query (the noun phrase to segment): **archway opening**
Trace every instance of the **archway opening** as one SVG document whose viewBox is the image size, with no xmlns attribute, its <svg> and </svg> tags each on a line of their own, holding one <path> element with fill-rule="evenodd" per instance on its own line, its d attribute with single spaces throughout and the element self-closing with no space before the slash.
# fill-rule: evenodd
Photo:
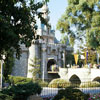
<svg viewBox="0 0 100 100">
<path fill-rule="evenodd" d="M 47 64 L 47 71 L 51 71 L 51 69 L 52 71 L 51 66 L 56 64 L 56 61 L 54 59 L 50 59 Z"/>
<path fill-rule="evenodd" d="M 93 81 L 96 81 L 100 83 L 100 77 L 96 77 Z"/>
<path fill-rule="evenodd" d="M 71 86 L 75 87 L 79 87 L 81 83 L 81 82 L 80 78 L 76 75 L 75 75 L 71 76 L 71 77 L 69 81 L 71 82 Z"/>
</svg>

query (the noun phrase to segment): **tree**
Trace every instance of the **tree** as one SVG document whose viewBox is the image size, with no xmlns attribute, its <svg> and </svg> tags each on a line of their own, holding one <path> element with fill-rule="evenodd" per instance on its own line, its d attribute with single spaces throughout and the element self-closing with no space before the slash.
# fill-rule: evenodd
<svg viewBox="0 0 100 100">
<path fill-rule="evenodd" d="M 34 16 L 38 16 L 41 20 L 42 22 L 46 23 L 44 19 L 42 17 L 42 13 L 37 11 L 42 7 L 44 2 L 39 2 L 35 3 L 34 1 L 36 0 L 0 0 L 0 59 L 2 59 L 2 55 L 9 50 L 14 50 L 16 52 L 17 56 L 20 54 L 20 45 L 18 44 L 25 44 L 27 48 L 28 47 L 32 44 L 31 43 L 32 39 L 35 38 L 35 32 L 37 28 L 36 17 Z M 49 0 L 45 0 L 46 3 Z"/>
<path fill-rule="evenodd" d="M 32 68 L 29 70 L 32 74 L 33 75 L 33 79 L 36 79 L 38 74 L 39 76 L 41 72 L 40 67 L 40 59 L 39 59 L 36 57 L 32 58 L 34 59 L 30 59 L 31 61 L 31 63 L 29 64 Z"/>
<path fill-rule="evenodd" d="M 61 18 L 59 20 L 57 25 L 57 29 L 59 29 L 62 33 L 66 33 L 71 36 L 69 37 L 74 37 L 76 39 L 82 40 L 85 36 L 86 40 L 87 45 L 91 48 L 94 48 L 98 50 L 100 47 L 100 1 L 98 0 L 68 0 L 68 7 L 67 7 L 65 12 Z"/>
<path fill-rule="evenodd" d="M 65 43 L 69 42 L 69 39 L 67 35 L 63 34 L 62 35 L 60 42 L 63 44 L 67 44 Z M 69 43 L 68 44 L 69 46 Z"/>
<path fill-rule="evenodd" d="M 7 54 L 6 57 L 5 61 L 4 62 L 3 71 L 3 75 L 6 81 L 8 79 L 8 75 L 11 75 L 12 69 L 14 65 L 15 58 L 14 57 L 14 52 L 9 50 L 8 50 L 6 54 Z"/>
</svg>

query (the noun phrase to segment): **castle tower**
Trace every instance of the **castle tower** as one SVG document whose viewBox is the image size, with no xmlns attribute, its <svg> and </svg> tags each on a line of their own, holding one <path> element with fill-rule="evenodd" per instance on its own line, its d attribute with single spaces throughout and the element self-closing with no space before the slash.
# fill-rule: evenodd
<svg viewBox="0 0 100 100">
<path fill-rule="evenodd" d="M 37 40 L 33 40 L 31 47 L 30 46 L 29 51 L 28 66 L 28 70 L 27 77 L 31 78 L 32 77 L 32 73 L 30 71 L 32 68 L 30 65 L 31 62 L 32 64 L 31 59 L 34 59 L 35 57 L 41 60 L 40 62 L 42 63 L 40 63 L 42 75 L 41 74 L 42 79 L 44 76 L 48 76 L 43 74 L 47 73 L 45 72 L 47 71 L 45 67 L 43 67 L 47 65 L 45 65 L 46 61 L 46 45 L 44 44 L 48 41 L 48 37 L 47 33 L 48 35 L 48 30 L 47 26 L 42 23 L 41 24 L 41 29 L 38 29 L 37 32 L 37 36 L 41 36 L 42 38 Z M 42 17 L 48 22 L 49 20 L 48 11 L 48 7 L 46 3 L 42 8 L 42 13 L 43 13 Z"/>
</svg>

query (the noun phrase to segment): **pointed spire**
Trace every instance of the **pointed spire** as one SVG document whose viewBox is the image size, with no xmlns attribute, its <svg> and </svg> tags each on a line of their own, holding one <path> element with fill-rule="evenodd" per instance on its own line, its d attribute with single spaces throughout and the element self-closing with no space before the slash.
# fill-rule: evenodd
<svg viewBox="0 0 100 100">
<path fill-rule="evenodd" d="M 45 3 L 42 8 L 43 18 L 47 20 L 48 22 L 49 20 L 49 15 L 48 17 L 49 12 L 49 9 L 47 3 Z"/>
</svg>

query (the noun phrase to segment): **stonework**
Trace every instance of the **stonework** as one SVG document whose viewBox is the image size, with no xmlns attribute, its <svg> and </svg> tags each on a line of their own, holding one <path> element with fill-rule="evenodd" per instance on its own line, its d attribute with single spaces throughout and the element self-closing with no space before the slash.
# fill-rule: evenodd
<svg viewBox="0 0 100 100">
<path fill-rule="evenodd" d="M 64 79 L 68 81 L 69 82 L 70 81 L 71 83 L 71 80 L 74 80 L 78 82 L 79 81 L 83 83 L 86 82 L 99 81 L 98 79 L 100 78 L 100 69 L 90 68 L 59 68 L 59 74 L 61 79 Z"/>
<path fill-rule="evenodd" d="M 56 65 L 58 67 L 63 67 L 64 65 L 65 57 L 65 53 L 68 54 L 66 53 L 70 50 L 72 50 L 72 48 L 66 46 L 66 45 L 58 43 L 55 42 L 55 31 L 45 25 L 41 23 L 41 28 L 37 30 L 37 36 L 40 37 L 39 39 L 35 40 L 32 41 L 32 45 L 26 50 L 26 48 L 21 47 L 22 49 L 22 55 L 20 59 L 15 61 L 15 65 L 13 70 L 12 75 L 23 76 L 31 78 L 32 77 L 32 73 L 29 71 L 32 67 L 30 65 L 30 61 L 31 63 L 30 59 L 34 59 L 32 58 L 36 57 L 40 59 L 40 61 L 41 74 L 40 78 L 45 79 L 47 79 L 49 77 L 48 71 L 51 71 L 51 67 L 52 65 Z M 45 5 L 44 6 L 42 9 L 44 14 L 43 16 L 48 22 L 49 20 L 48 12 L 48 7 L 49 6 Z M 49 76 L 51 77 L 53 76 L 51 75 Z"/>
<path fill-rule="evenodd" d="M 22 51 L 22 52 L 21 56 L 19 60 L 17 59 L 15 59 L 15 63 L 13 68 L 12 71 L 12 75 L 17 76 L 22 76 L 26 77 L 27 75 L 27 70 L 28 58 L 29 52 L 28 54 L 28 49 L 23 45 L 21 45 Z"/>
</svg>

